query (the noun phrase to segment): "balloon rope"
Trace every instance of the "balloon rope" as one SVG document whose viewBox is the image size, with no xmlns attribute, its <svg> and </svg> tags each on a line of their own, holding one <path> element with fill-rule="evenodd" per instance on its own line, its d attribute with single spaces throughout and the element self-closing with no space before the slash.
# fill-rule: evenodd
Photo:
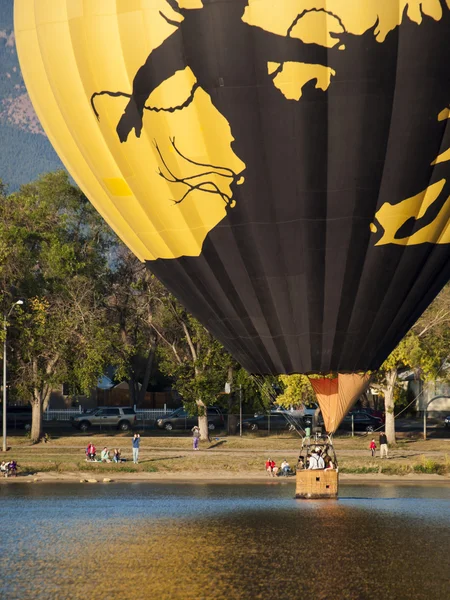
<svg viewBox="0 0 450 600">
<path fill-rule="evenodd" d="M 264 386 L 254 374 L 250 374 L 252 378 L 260 390 L 261 394 L 266 394 L 269 398 L 273 404 L 275 404 L 276 396 L 271 394 L 269 390 L 266 388 Z M 286 412 L 280 413 L 283 415 L 288 423 L 296 432 L 303 440 L 303 436 L 299 429 L 304 432 L 303 428 L 299 427 L 297 421 L 290 415 Z"/>
</svg>

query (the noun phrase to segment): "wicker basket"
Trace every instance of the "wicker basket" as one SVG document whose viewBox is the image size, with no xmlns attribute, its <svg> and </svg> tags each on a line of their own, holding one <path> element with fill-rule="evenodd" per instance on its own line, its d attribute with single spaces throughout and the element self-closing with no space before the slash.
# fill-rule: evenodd
<svg viewBox="0 0 450 600">
<path fill-rule="evenodd" d="M 296 477 L 296 498 L 311 499 L 318 499 L 322 498 L 327 499 L 338 497 L 338 488 L 339 480 L 338 471 L 334 469 L 320 470 L 306 470 L 297 470 Z"/>
</svg>

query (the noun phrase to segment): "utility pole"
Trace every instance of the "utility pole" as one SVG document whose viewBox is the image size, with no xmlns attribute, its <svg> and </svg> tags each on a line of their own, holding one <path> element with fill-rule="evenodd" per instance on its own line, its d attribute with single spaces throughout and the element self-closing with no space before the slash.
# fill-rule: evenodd
<svg viewBox="0 0 450 600">
<path fill-rule="evenodd" d="M 8 317 L 4 316 L 3 327 L 4 332 L 3 355 L 3 380 L 2 378 L 3 386 L 3 445 L 2 449 L 5 453 L 7 449 L 7 411 L 6 404 L 7 400 L 6 385 L 7 369 L 6 365 L 7 353 L 7 318 Z"/>
<path fill-rule="evenodd" d="M 240 433 L 240 437 L 242 437 L 242 385 L 240 385 L 240 418 L 239 423 Z"/>
</svg>

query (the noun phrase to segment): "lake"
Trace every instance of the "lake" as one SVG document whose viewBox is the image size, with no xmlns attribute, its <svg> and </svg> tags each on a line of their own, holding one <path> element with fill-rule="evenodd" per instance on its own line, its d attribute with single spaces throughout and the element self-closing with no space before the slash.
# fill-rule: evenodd
<svg viewBox="0 0 450 600">
<path fill-rule="evenodd" d="M 294 499 L 294 481 L 250 484 L 232 483 L 113 483 L 109 484 L 45 483 L 10 483 L 0 486 L 0 597 L 6 600 L 27 599 L 87 599 L 91 600 L 142 599 L 242 599 L 257 600 L 310 598 L 316 600 L 373 599 L 450 599 L 450 487 L 433 485 L 341 485 L 339 501 L 307 501 Z"/>
</svg>

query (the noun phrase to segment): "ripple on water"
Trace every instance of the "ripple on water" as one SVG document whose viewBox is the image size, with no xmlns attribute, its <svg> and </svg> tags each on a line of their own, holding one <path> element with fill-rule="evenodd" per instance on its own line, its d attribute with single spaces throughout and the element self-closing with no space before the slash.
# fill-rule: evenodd
<svg viewBox="0 0 450 600">
<path fill-rule="evenodd" d="M 362 599 L 380 596 L 396 599 L 447 599 L 450 546 L 450 505 L 448 488 L 343 487 L 340 501 L 309 502 L 293 500 L 293 485 L 186 485 L 152 484 L 87 486 L 65 485 L 1 486 L 0 595 L 9 600 L 36 598 L 111 600 L 132 598 L 179 599 L 293 599 L 310 597 L 316 599 Z"/>
</svg>

